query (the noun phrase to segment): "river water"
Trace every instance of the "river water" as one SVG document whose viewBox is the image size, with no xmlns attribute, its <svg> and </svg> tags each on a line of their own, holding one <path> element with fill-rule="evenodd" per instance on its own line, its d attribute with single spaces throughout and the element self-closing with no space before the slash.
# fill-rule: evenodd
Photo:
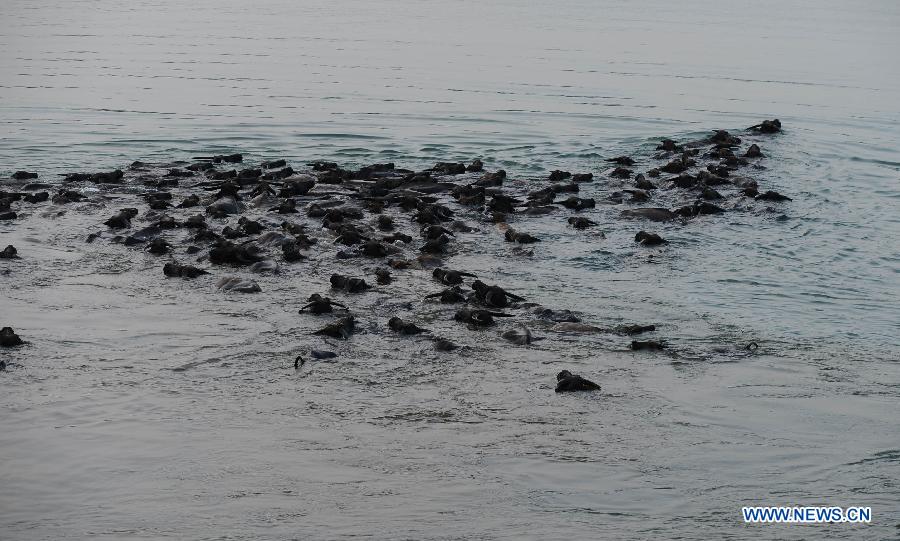
<svg viewBox="0 0 900 541">
<path fill-rule="evenodd" d="M 588 323 L 649 322 L 670 345 L 669 354 L 632 353 L 619 335 L 547 335 L 531 347 L 510 347 L 492 330 L 475 333 L 447 320 L 446 308 L 407 301 L 436 287 L 423 273 L 402 272 L 395 285 L 353 300 L 364 331 L 334 348 L 340 357 L 293 371 L 293 357 L 323 343 L 308 334 L 322 323 L 295 313 L 309 293 L 325 290 L 331 269 L 323 256 L 259 279 L 263 294 L 240 296 L 215 291 L 214 280 L 164 281 L 158 258 L 106 242 L 83 242 L 125 200 L 122 192 L 92 192 L 95 201 L 66 210 L 46 205 L 0 226 L 0 245 L 15 244 L 23 259 L 0 262 L 0 316 L 30 344 L 0 353 L 10 366 L 0 374 L 0 539 L 162 538 L 189 539 L 706 539 L 885 539 L 899 537 L 900 247 L 900 4 L 891 1 L 687 2 L 340 1 L 4 0 L 0 13 L 0 176 L 25 168 L 54 183 L 62 172 L 121 169 L 133 160 L 156 162 L 242 151 L 248 164 L 281 156 L 297 167 L 315 158 L 353 166 L 389 161 L 411 168 L 478 158 L 523 180 L 557 169 L 603 174 L 608 157 L 631 153 L 645 168 L 659 138 L 696 139 L 717 128 L 739 131 L 766 118 L 781 118 L 785 132 L 759 141 L 766 156 L 754 179 L 794 199 L 777 205 L 735 203 L 726 214 L 657 228 L 672 243 L 649 258 L 610 204 L 587 213 L 606 234 L 573 235 L 556 216 L 527 222 L 544 239 L 531 258 L 514 255 L 499 235 L 475 238 L 450 260 L 543 305 L 577 310 Z M 742 524 L 742 505 L 869 505 L 874 509 L 872 525 L 768 526 Z M 439 354 L 425 341 L 386 335 L 383 321 L 397 313 L 410 314 L 467 348 Z M 601 383 L 604 391 L 584 396 L 554 394 L 554 374 L 565 367 Z"/>
</svg>

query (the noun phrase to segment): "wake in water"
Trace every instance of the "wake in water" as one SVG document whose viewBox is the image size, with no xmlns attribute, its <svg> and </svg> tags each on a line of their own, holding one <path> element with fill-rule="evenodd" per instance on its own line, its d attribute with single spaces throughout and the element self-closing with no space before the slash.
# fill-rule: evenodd
<svg viewBox="0 0 900 541">
<path fill-rule="evenodd" d="M 528 300 L 529 291 L 514 292 L 466 269 L 450 269 L 450 260 L 499 236 L 510 246 L 505 255 L 520 264 L 539 258 L 544 234 L 590 235 L 600 243 L 605 235 L 588 216 L 600 206 L 620 209 L 620 227 L 634 229 L 633 242 L 647 250 L 647 265 L 667 256 L 667 240 L 651 228 L 660 223 L 683 224 L 751 205 L 762 205 L 771 213 L 791 197 L 760 188 L 752 173 L 765 167 L 763 146 L 782 129 L 780 121 L 765 121 L 748 129 L 742 138 L 720 129 L 704 139 L 681 143 L 664 138 L 651 156 L 619 156 L 606 158 L 607 170 L 577 173 L 555 170 L 545 179 L 511 179 L 504 170 L 486 171 L 480 158 L 470 164 L 442 162 L 424 171 L 403 170 L 390 163 L 369 165 L 356 170 L 344 169 L 334 162 L 314 161 L 297 171 L 282 158 L 239 169 L 245 158 L 240 154 L 199 157 L 193 162 L 154 164 L 135 162 L 125 171 L 67 174 L 61 184 L 34 182 L 39 174 L 20 170 L 0 196 L 0 219 L 14 222 L 69 212 L 97 214 L 112 206 L 130 204 L 103 221 L 104 229 L 82 232 L 86 243 L 116 243 L 132 253 L 142 250 L 162 259 L 157 287 L 170 287 L 163 278 L 190 280 L 192 285 L 229 294 L 257 294 L 264 291 L 256 279 L 261 275 L 308 279 L 327 272 L 331 300 L 323 290 L 307 296 L 297 318 L 333 317 L 300 341 L 314 359 L 337 357 L 314 339 L 349 340 L 363 328 L 376 333 L 395 333 L 431 342 L 437 352 L 450 352 L 460 347 L 445 335 L 453 324 L 476 332 L 499 324 L 508 328 L 498 339 L 524 347 L 537 340 L 531 329 L 554 334 L 606 334 L 628 338 L 629 349 L 680 356 L 653 324 L 629 322 L 607 327 L 584 321 L 571 306 L 545 306 Z M 386 321 L 373 321 L 360 297 L 380 295 L 402 304 L 403 310 Z M 563 370 L 556 391 L 599 390 L 600 386 Z M 6 328 L 0 345 L 8 348 L 23 345 L 12 329 Z M 420 327 L 414 318 L 420 306 L 429 306 L 430 328 Z M 7 259 L 29 258 L 10 244 L 1 255 Z M 531 218 L 560 216 L 536 229 L 530 226 Z M 391 285 L 398 280 L 411 284 L 403 290 Z M 581 197 L 587 186 L 595 197 Z M 271 302 L 300 301 L 281 297 Z M 18 271 L 14 264 L 5 273 Z"/>
</svg>

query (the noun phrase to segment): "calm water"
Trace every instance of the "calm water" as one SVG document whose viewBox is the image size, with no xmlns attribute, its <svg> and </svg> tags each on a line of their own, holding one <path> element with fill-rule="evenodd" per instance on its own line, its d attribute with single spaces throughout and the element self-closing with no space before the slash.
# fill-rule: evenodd
<svg viewBox="0 0 900 541">
<path fill-rule="evenodd" d="M 546 239 L 531 259 L 511 257 L 503 242 L 472 243 L 450 266 L 472 268 L 547 306 L 578 309 L 591 323 L 654 322 L 676 355 L 639 355 L 624 350 L 622 337 L 557 335 L 526 349 L 504 346 L 494 330 L 476 334 L 454 325 L 435 306 L 409 305 L 402 295 L 434 290 L 432 282 L 410 271 L 392 289 L 357 300 L 365 332 L 339 347 L 340 360 L 293 373 L 293 355 L 321 345 L 307 334 L 321 323 L 295 314 L 303 298 L 328 284 L 324 256 L 260 280 L 264 294 L 241 297 L 221 294 L 208 282 L 162 281 L 157 258 L 117 246 L 82 241 L 111 211 L 97 202 L 57 214 L 46 209 L 0 227 L 0 245 L 15 244 L 24 259 L 0 264 L 0 313 L 31 345 L 1 354 L 12 366 L 0 375 L 0 539 L 123 538 L 258 539 L 403 538 L 417 539 L 896 538 L 900 532 L 900 415 L 900 106 L 900 4 L 893 2 L 559 2 L 528 6 L 521 2 L 63 1 L 4 0 L 0 11 L 0 176 L 25 168 L 52 182 L 58 173 L 122 167 L 133 160 L 160 161 L 241 150 L 250 162 L 284 156 L 295 166 L 320 157 L 355 166 L 388 160 L 411 168 L 478 157 L 518 178 L 543 177 L 551 169 L 604 172 L 603 158 L 633 153 L 644 169 L 659 137 L 696 138 L 717 127 L 736 131 L 766 118 L 781 118 L 786 132 L 762 141 L 766 169 L 752 172 L 761 185 L 795 197 L 772 213 L 762 205 L 737 205 L 723 216 L 658 228 L 673 243 L 651 261 L 631 243 L 634 230 L 617 219 L 619 207 L 602 205 L 587 215 L 601 223 L 607 238 L 573 235 L 550 216 L 527 222 Z M 872 505 L 872 526 L 745 527 L 738 512 L 745 504 Z M 388 337 L 376 329 L 397 312 L 411 314 L 471 349 L 438 355 L 424 342 Z M 553 394 L 553 374 L 571 368 L 603 383 L 603 393 L 574 397 Z M 762 345 L 754 356 L 740 350 L 750 340 Z"/>
</svg>

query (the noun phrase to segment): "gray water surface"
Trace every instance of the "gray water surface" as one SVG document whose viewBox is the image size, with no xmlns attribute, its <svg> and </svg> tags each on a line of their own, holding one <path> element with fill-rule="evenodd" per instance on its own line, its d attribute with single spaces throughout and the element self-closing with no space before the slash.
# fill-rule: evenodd
<svg viewBox="0 0 900 541">
<path fill-rule="evenodd" d="M 247 297 L 216 292 L 213 279 L 166 281 L 153 255 L 83 238 L 128 201 L 122 192 L 92 192 L 96 202 L 63 209 L 40 207 L 14 223 L 0 222 L 0 245 L 15 244 L 23 258 L 0 265 L 0 314 L 30 345 L 0 354 L 11 366 L 0 374 L 0 538 L 332 539 L 336 538 L 495 539 L 887 539 L 899 536 L 900 260 L 900 4 L 889 1 L 706 2 L 318 1 L 3 1 L 0 7 L 0 177 L 25 168 L 54 183 L 63 172 L 121 169 L 133 160 L 160 162 L 216 153 L 243 152 L 248 163 L 284 156 L 295 166 L 326 158 L 351 167 L 388 160 L 411 169 L 476 158 L 525 182 L 555 169 L 603 174 L 609 157 L 632 153 L 645 171 L 659 138 L 697 139 L 715 127 L 737 132 L 766 118 L 781 118 L 785 132 L 759 141 L 766 156 L 754 179 L 795 199 L 786 205 L 734 204 L 725 215 L 657 228 L 672 243 L 649 259 L 610 205 L 583 214 L 600 223 L 606 237 L 572 234 L 557 215 L 527 222 L 545 238 L 531 259 L 515 255 L 488 223 L 451 261 L 544 305 L 578 310 L 590 323 L 654 322 L 677 355 L 633 354 L 622 337 L 553 335 L 529 348 L 505 345 L 497 329 L 475 333 L 449 321 L 443 308 L 406 301 L 436 287 L 422 272 L 400 272 L 396 284 L 354 301 L 365 331 L 335 348 L 340 358 L 293 371 L 293 357 L 323 343 L 308 334 L 322 323 L 296 314 L 308 294 L 326 289 L 332 261 L 320 256 L 258 280 L 264 293 Z M 874 516 L 870 526 L 750 526 L 741 521 L 742 505 L 871 505 Z M 413 316 L 469 348 L 440 355 L 425 342 L 386 335 L 383 322 L 396 313 Z M 603 393 L 572 397 L 553 393 L 554 373 L 569 368 L 603 384 Z M 761 346 L 752 356 L 742 347 L 753 340 Z"/>
</svg>

